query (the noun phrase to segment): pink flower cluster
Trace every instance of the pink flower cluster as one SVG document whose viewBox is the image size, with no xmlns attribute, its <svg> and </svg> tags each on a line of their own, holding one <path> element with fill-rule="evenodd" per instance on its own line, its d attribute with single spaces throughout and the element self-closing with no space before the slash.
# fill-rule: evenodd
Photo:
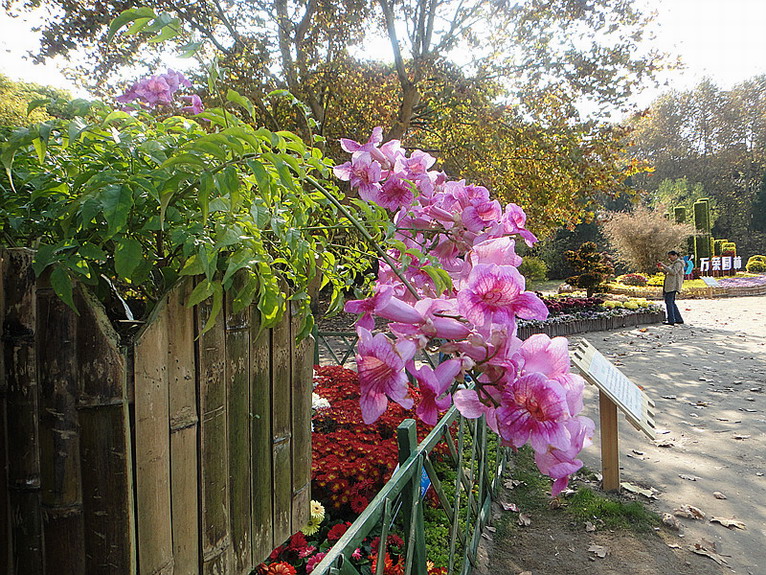
<svg viewBox="0 0 766 575">
<path fill-rule="evenodd" d="M 517 238 L 531 245 L 538 240 L 525 228 L 526 215 L 520 207 L 512 203 L 504 207 L 491 198 L 486 188 L 448 179 L 444 173 L 430 170 L 436 159 L 421 150 L 408 154 L 397 141 L 382 142 L 382 129 L 376 128 L 366 144 L 341 139 L 342 148 L 351 154 L 351 160 L 335 168 L 335 175 L 357 189 L 360 197 L 392 211 L 396 230 L 387 261 L 381 261 L 373 295 L 367 299 L 346 302 L 346 311 L 359 314 L 356 328 L 360 339 L 356 359 L 361 391 L 361 407 L 365 423 L 374 422 L 385 410 L 390 399 L 409 409 L 414 403 L 407 380 L 415 381 L 420 393 L 416 413 L 424 422 L 435 425 L 440 413 L 454 403 L 466 418 L 483 417 L 506 445 L 517 448 L 528 442 L 535 451 L 538 468 L 555 479 L 553 495 L 564 489 L 570 475 L 583 465 L 576 455 L 590 442 L 595 424 L 581 415 L 584 380 L 571 372 L 566 339 L 535 335 L 523 342 L 517 336 L 516 318 L 543 320 L 548 316 L 546 305 L 533 293 L 525 291 L 525 279 L 517 269 L 522 260 L 514 251 Z M 413 358 L 424 349 L 441 352 L 447 359 L 434 368 L 428 365 L 417 366 Z M 390 336 L 374 332 L 374 316 L 387 319 Z M 440 290 L 439 270 L 448 272 L 453 286 Z"/>
<path fill-rule="evenodd" d="M 118 102 L 125 104 L 137 101 L 149 107 L 164 106 L 172 105 L 175 93 L 183 87 L 190 88 L 192 83 L 181 73 L 168 68 L 167 73 L 147 77 L 134 84 L 126 93 L 116 98 Z M 197 94 L 180 96 L 189 103 L 180 110 L 193 114 L 201 113 L 204 109 L 201 99 Z"/>
</svg>

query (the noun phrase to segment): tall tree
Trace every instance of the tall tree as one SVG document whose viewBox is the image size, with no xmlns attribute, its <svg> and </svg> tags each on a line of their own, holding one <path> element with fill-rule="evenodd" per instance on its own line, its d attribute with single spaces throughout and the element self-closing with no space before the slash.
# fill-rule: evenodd
<svg viewBox="0 0 766 575">
<path fill-rule="evenodd" d="M 659 188 L 664 181 L 685 178 L 692 187 L 701 186 L 705 196 L 713 198 L 717 206 L 717 218 L 713 235 L 734 240 L 750 254 L 766 250 L 766 238 L 755 226 L 754 202 L 766 170 L 766 76 L 759 76 L 737 85 L 730 90 L 721 90 L 708 80 L 687 92 L 671 92 L 658 99 L 647 112 L 634 119 L 634 145 L 630 151 L 631 157 L 647 159 L 653 166 L 653 173 L 641 175 L 637 178 L 638 184 L 654 194 L 663 191 Z"/>
</svg>

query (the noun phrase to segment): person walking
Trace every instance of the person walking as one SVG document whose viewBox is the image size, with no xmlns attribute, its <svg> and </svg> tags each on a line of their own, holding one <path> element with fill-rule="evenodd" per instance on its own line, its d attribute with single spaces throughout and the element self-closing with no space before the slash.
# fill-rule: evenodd
<svg viewBox="0 0 766 575">
<path fill-rule="evenodd" d="M 663 286 L 664 298 L 666 306 L 666 320 L 664 324 L 668 325 L 683 324 L 684 322 L 675 301 L 676 296 L 681 290 L 683 284 L 685 267 L 684 262 L 680 259 L 677 251 L 671 250 L 668 254 L 669 263 L 658 262 L 656 267 L 665 273 Z"/>
</svg>

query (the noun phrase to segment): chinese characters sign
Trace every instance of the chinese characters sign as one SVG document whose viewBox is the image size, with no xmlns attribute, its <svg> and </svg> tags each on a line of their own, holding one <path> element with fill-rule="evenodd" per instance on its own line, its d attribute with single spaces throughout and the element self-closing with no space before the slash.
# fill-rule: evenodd
<svg viewBox="0 0 766 575">
<path fill-rule="evenodd" d="M 708 272 L 729 272 L 732 270 L 740 270 L 742 267 L 742 258 L 739 256 L 716 256 L 711 258 L 700 258 L 699 267 L 701 273 Z"/>
</svg>

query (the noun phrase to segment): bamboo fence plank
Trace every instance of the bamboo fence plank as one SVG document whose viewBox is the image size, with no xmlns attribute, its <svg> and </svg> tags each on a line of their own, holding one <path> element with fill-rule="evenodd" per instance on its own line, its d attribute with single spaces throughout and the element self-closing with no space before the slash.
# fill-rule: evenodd
<svg viewBox="0 0 766 575">
<path fill-rule="evenodd" d="M 82 495 L 84 520 L 86 573 L 121 575 L 136 572 L 136 547 L 134 525 L 133 463 L 130 440 L 130 422 L 128 406 L 125 357 L 119 346 L 119 337 L 113 329 L 100 303 L 86 290 L 75 290 L 75 301 L 80 313 L 77 325 L 77 360 L 79 367 L 79 391 L 78 410 L 80 430 L 80 450 L 82 477 Z"/>
<path fill-rule="evenodd" d="M 174 575 L 195 575 L 199 573 L 199 522 L 197 433 L 199 428 L 197 406 L 197 390 L 195 356 L 194 311 L 185 305 L 193 287 L 190 281 L 183 281 L 168 295 L 167 312 L 170 320 L 168 326 L 169 406 L 170 430 L 171 493 L 174 570 Z"/>
<path fill-rule="evenodd" d="M 293 473 L 291 522 L 293 531 L 299 529 L 308 522 L 310 514 L 311 460 L 311 416 L 313 377 L 314 338 L 310 336 L 297 343 L 291 339 L 294 349 L 292 356 L 292 448 Z M 300 318 L 292 317 L 292 334 L 300 333 Z"/>
<path fill-rule="evenodd" d="M 200 445 L 199 452 L 201 471 L 201 549 L 204 574 L 230 574 L 233 559 L 231 550 L 229 484 L 228 421 L 225 373 L 225 343 L 224 322 L 219 318 L 214 327 L 197 339 L 200 398 Z M 197 307 L 197 330 L 201 331 L 210 315 L 210 303 L 204 302 Z"/>
<path fill-rule="evenodd" d="M 78 377 L 77 368 L 76 315 L 49 287 L 41 288 L 42 282 L 38 282 L 37 297 L 37 348 L 40 397 L 40 440 L 41 484 L 46 572 L 55 575 L 60 573 L 62 563 L 74 573 L 84 572 L 85 547 L 81 492 L 79 425 L 76 407 L 76 398 Z"/>
<path fill-rule="evenodd" d="M 5 274 L 3 278 L 6 303 L 4 326 L 4 359 L 7 382 L 8 473 L 9 493 L 9 503 L 12 521 L 13 559 L 16 575 L 32 574 L 37 575 L 44 571 L 42 531 L 40 479 L 37 361 L 35 345 L 36 313 L 36 295 L 34 274 L 31 266 L 33 254 L 30 250 L 10 250 L 6 252 Z"/>
<path fill-rule="evenodd" d="M 248 575 L 252 568 L 251 480 L 250 475 L 252 448 L 250 422 L 250 307 L 236 313 L 232 310 L 233 300 L 233 290 L 226 294 L 225 314 L 226 334 L 226 379 L 228 391 L 229 437 L 229 470 L 231 513 L 231 533 L 234 564 L 232 573 Z"/>
<path fill-rule="evenodd" d="M 292 533 L 291 517 L 292 491 L 291 441 L 292 413 L 291 369 L 292 365 L 290 317 L 287 312 L 278 325 L 273 328 L 271 347 L 272 422 L 273 474 L 272 482 L 273 502 L 273 523 L 274 541 L 278 544 L 287 539 Z"/>
<path fill-rule="evenodd" d="M 11 547 L 10 512 L 8 497 L 7 466 L 7 414 L 6 410 L 7 396 L 7 391 L 4 353 L 0 351 L 0 571 L 12 575 Z M 4 291 L 5 265 L 6 258 L 4 250 L 0 250 L 0 341 L 4 341 L 5 308 L 6 304 Z"/>
<path fill-rule="evenodd" d="M 271 551 L 279 542 L 274 542 L 272 527 L 272 463 L 271 404 L 271 362 L 270 347 L 271 335 L 270 330 L 261 330 L 259 319 L 254 312 L 251 324 L 251 376 L 250 381 L 251 389 L 250 396 L 252 417 L 251 421 L 252 453 L 251 470 L 252 492 L 252 519 L 253 559 L 255 563 L 265 560 Z"/>
<path fill-rule="evenodd" d="M 157 307 L 145 329 L 136 339 L 134 352 L 135 404 L 135 447 L 138 562 L 139 572 L 143 575 L 171 574 L 173 570 L 170 482 L 168 382 L 167 352 L 168 322 L 167 307 L 161 303 Z"/>
</svg>

